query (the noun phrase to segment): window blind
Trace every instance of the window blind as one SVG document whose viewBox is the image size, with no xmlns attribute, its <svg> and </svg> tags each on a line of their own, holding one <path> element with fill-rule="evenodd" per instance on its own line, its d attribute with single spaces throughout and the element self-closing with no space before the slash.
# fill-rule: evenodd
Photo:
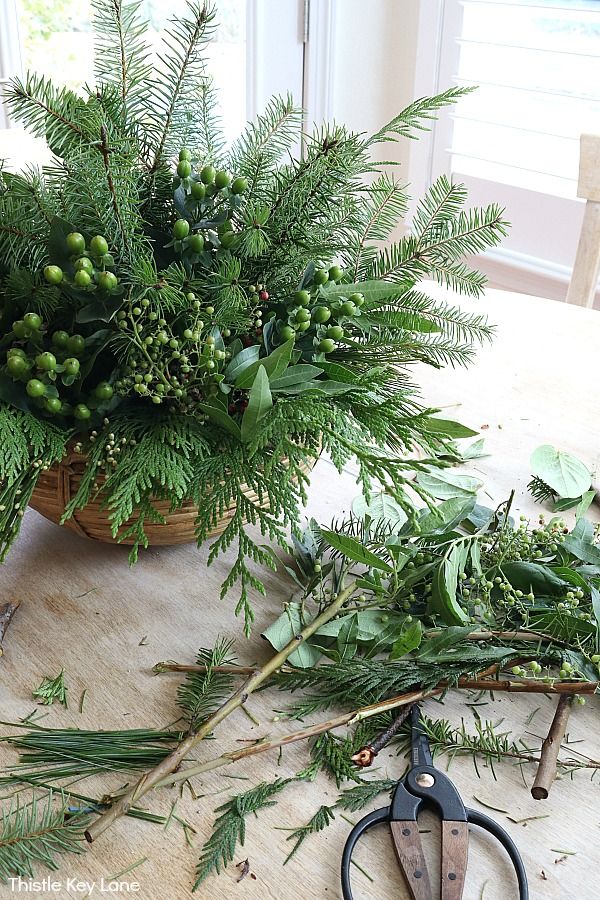
<svg viewBox="0 0 600 900">
<path fill-rule="evenodd" d="M 460 0 L 455 9 L 454 21 L 445 22 L 444 40 L 452 43 L 445 55 L 447 72 L 445 80 L 466 86 L 479 85 L 478 89 L 460 101 L 451 113 L 451 127 L 447 129 L 446 151 L 451 156 L 451 171 L 561 197 L 576 197 L 580 133 L 586 132 L 600 133 L 600 0 L 538 0 L 534 2 L 507 2 L 503 0 Z"/>
</svg>

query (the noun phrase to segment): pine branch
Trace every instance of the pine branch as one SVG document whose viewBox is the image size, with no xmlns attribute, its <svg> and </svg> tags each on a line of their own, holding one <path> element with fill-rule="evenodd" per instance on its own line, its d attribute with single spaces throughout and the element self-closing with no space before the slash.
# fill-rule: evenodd
<svg viewBox="0 0 600 900">
<path fill-rule="evenodd" d="M 84 852 L 83 832 L 89 821 L 89 817 L 79 816 L 67 816 L 67 804 L 64 797 L 60 806 L 55 805 L 53 792 L 49 791 L 42 806 L 35 796 L 29 804 L 22 806 L 17 804 L 1 811 L 0 826 L 0 880 L 5 884 L 13 876 L 33 878 L 36 866 L 40 864 L 51 870 L 58 869 L 57 856 L 66 853 L 80 853 Z"/>
<path fill-rule="evenodd" d="M 95 64 L 96 77 L 98 85 L 108 85 L 116 87 L 121 105 L 121 115 L 123 123 L 134 116 L 134 121 L 129 124 L 134 126 L 148 101 L 148 82 L 151 76 L 152 68 L 148 60 L 150 50 L 144 38 L 147 24 L 139 19 L 140 1 L 127 3 L 122 0 L 93 0 L 93 24 L 96 37 Z"/>
<path fill-rule="evenodd" d="M 233 860 L 238 843 L 243 846 L 245 839 L 245 820 L 247 816 L 275 804 L 272 798 L 282 792 L 287 785 L 296 780 L 295 778 L 278 779 L 270 783 L 263 782 L 246 792 L 234 797 L 215 810 L 220 814 L 215 821 L 211 836 L 202 848 L 202 853 L 196 868 L 196 877 L 192 890 L 196 891 L 202 882 L 212 873 L 218 873 Z"/>
<path fill-rule="evenodd" d="M 166 760 L 147 773 L 106 813 L 95 822 L 86 833 L 87 840 L 91 843 L 143 796 L 176 770 L 192 750 L 213 731 L 216 726 L 246 702 L 247 698 L 278 671 L 292 653 L 324 624 L 331 619 L 352 595 L 355 589 L 354 583 L 339 594 L 331 604 L 261 668 L 251 675 L 229 699 L 192 734 L 188 736 Z"/>
<path fill-rule="evenodd" d="M 233 675 L 223 673 L 220 669 L 223 665 L 232 666 L 233 658 L 229 655 L 233 645 L 232 640 L 219 639 L 212 650 L 200 649 L 196 658 L 197 664 L 204 667 L 203 673 L 191 672 L 180 686 L 177 693 L 177 702 L 186 715 L 191 731 L 195 731 L 205 719 L 212 715 L 230 694 L 233 687 Z"/>
<path fill-rule="evenodd" d="M 292 858 L 309 835 L 318 833 L 324 830 L 335 818 L 334 811 L 335 807 L 322 805 L 306 824 L 293 830 L 286 840 L 290 840 L 295 841 L 294 845 L 285 860 L 284 865 Z"/>
</svg>

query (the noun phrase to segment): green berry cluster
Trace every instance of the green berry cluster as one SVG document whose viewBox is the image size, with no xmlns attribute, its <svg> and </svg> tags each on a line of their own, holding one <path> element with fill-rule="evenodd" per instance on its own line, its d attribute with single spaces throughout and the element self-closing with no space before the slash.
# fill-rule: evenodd
<svg viewBox="0 0 600 900">
<path fill-rule="evenodd" d="M 351 291 L 346 298 L 338 292 L 328 296 L 327 286 L 342 283 L 345 274 L 337 264 L 327 269 L 317 267 L 310 280 L 284 303 L 270 304 L 263 311 L 263 315 L 268 321 L 273 320 L 274 335 L 280 344 L 293 339 L 304 357 L 308 359 L 318 359 L 335 351 L 347 336 L 351 334 L 365 300 L 361 293 Z"/>
<path fill-rule="evenodd" d="M 233 250 L 239 238 L 232 220 L 242 201 L 242 196 L 248 189 L 247 180 L 242 176 L 232 177 L 226 170 L 218 170 L 211 164 L 205 164 L 198 168 L 191 152 L 185 148 L 180 151 L 177 172 L 174 182 L 176 204 L 181 215 L 173 222 L 172 241 L 168 244 L 190 269 L 198 265 L 209 267 L 214 257 L 220 252 Z"/>
<path fill-rule="evenodd" d="M 67 270 L 56 264 L 47 265 L 44 269 L 44 276 L 47 283 L 54 286 L 67 285 L 77 289 L 92 293 L 97 291 L 107 294 L 113 293 L 117 287 L 119 282 L 117 277 L 113 271 L 115 264 L 114 256 L 109 252 L 109 246 L 105 236 L 97 235 L 91 238 L 88 248 L 84 235 L 78 232 L 70 232 L 65 239 L 66 249 L 70 257 Z"/>
<path fill-rule="evenodd" d="M 137 395 L 158 405 L 169 399 L 175 399 L 185 406 L 188 401 L 201 399 L 217 390 L 216 377 L 231 356 L 224 346 L 222 333 L 213 325 L 214 307 L 203 304 L 192 291 L 186 295 L 190 311 L 169 322 L 155 312 L 146 298 L 130 302 L 117 315 L 117 327 L 130 338 L 132 350 L 125 367 L 118 372 L 114 387 L 120 396 Z"/>
</svg>

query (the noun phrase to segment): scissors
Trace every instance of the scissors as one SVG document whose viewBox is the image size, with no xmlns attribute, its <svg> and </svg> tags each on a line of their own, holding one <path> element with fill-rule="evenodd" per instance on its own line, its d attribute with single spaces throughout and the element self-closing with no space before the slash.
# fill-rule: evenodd
<svg viewBox="0 0 600 900">
<path fill-rule="evenodd" d="M 390 806 L 375 810 L 360 820 L 351 832 L 344 847 L 341 870 L 342 892 L 344 900 L 354 900 L 350 883 L 350 869 L 353 852 L 358 841 L 366 831 L 376 825 L 386 823 L 389 827 L 398 864 L 407 885 L 411 900 L 434 900 L 417 823 L 419 812 L 426 807 L 434 808 L 441 817 L 441 892 L 435 892 L 443 900 L 462 900 L 467 866 L 469 825 L 475 825 L 489 832 L 507 851 L 516 873 L 520 900 L 529 900 L 527 876 L 522 859 L 515 844 L 507 832 L 494 820 L 478 811 L 465 807 L 455 786 L 446 775 L 434 767 L 428 740 L 422 729 L 419 708 L 416 704 L 411 711 L 411 767 L 394 789 Z"/>
</svg>

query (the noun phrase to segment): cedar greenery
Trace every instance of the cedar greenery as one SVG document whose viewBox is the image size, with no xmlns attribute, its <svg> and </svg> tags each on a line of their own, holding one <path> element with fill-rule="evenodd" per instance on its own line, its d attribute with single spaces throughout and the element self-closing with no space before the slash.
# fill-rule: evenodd
<svg viewBox="0 0 600 900">
<path fill-rule="evenodd" d="M 204 51 L 215 27 L 212 5 L 194 0 L 171 23 L 156 69 L 151 68 L 149 44 L 137 2 L 95 2 L 96 85 L 79 96 L 34 74 L 11 81 L 5 96 L 12 117 L 47 142 L 55 157 L 45 171 L 0 172 L 0 555 L 6 556 L 40 472 L 57 462 L 73 440 L 88 457 L 87 470 L 65 519 L 101 491 L 116 538 L 133 537 L 132 562 L 147 543 L 145 524 L 161 520 L 152 498 L 171 499 L 174 510 L 185 498 L 197 504 L 196 538 L 203 543 L 222 509 L 237 504 L 237 511 L 211 550 L 210 560 L 234 544 L 238 552 L 223 592 L 238 582 L 247 629 L 253 617 L 248 591 L 264 589 L 249 563 L 272 565 L 271 557 L 245 526 L 254 523 L 267 538 L 283 546 L 287 527 L 297 529 L 307 487 L 306 464 L 327 451 L 338 468 L 356 456 L 364 490 L 377 480 L 414 516 L 404 485 L 415 449 L 430 457 L 447 444 L 447 435 L 429 427 L 430 411 L 420 405 L 406 369 L 417 361 L 437 366 L 468 363 L 476 343 L 491 337 L 485 318 L 455 309 L 418 291 L 418 281 L 427 276 L 473 296 L 480 295 L 484 279 L 461 260 L 496 244 L 506 229 L 499 207 L 464 211 L 465 189 L 441 176 L 422 200 L 409 233 L 391 244 L 390 237 L 407 209 L 405 185 L 371 161 L 376 145 L 417 136 L 439 109 L 462 96 L 460 87 L 413 103 L 373 135 L 356 134 L 334 124 L 303 135 L 303 157 L 289 155 L 302 133 L 302 114 L 289 97 L 275 98 L 227 151 L 218 124 L 218 103 L 204 66 Z M 243 494 L 244 483 L 269 505 L 266 510 Z"/>
</svg>

